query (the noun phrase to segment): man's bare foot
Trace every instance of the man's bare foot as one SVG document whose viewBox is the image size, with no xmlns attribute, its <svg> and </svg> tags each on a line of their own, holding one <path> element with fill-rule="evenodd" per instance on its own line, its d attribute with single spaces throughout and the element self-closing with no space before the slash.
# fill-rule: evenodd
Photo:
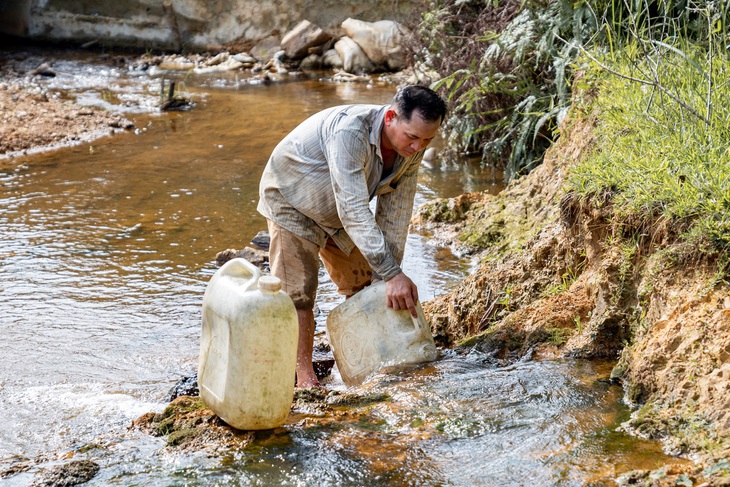
<svg viewBox="0 0 730 487">
<path fill-rule="evenodd" d="M 321 385 L 318 378 L 315 373 L 311 362 L 309 362 L 307 366 L 302 367 L 298 367 L 298 370 L 296 372 L 296 388 L 305 388 L 320 387 Z"/>
</svg>

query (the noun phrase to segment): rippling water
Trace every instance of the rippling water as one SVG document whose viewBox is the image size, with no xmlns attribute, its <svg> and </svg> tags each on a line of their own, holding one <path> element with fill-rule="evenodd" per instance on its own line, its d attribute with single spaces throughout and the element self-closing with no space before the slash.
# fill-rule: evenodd
<svg viewBox="0 0 730 487">
<path fill-rule="evenodd" d="M 126 430 L 133 419 L 146 412 L 162 410 L 167 392 L 180 377 L 196 370 L 200 328 L 200 305 L 206 283 L 215 270 L 215 253 L 226 248 L 242 248 L 266 223 L 255 211 L 259 176 L 271 150 L 286 132 L 318 109 L 342 103 L 386 103 L 393 95 L 392 87 L 324 83 L 313 79 L 251 87 L 225 77 L 186 80 L 186 86 L 198 105 L 191 112 L 136 115 L 137 131 L 53 152 L 17 158 L 0 166 L 0 316 L 0 470 L 23 461 L 34 464 L 27 472 L 2 480 L 9 485 L 26 485 L 40 467 L 69 458 L 93 458 L 103 469 L 88 485 L 583 485 L 592 479 L 641 466 L 652 467 L 663 459 L 658 445 L 626 437 L 614 430 L 626 413 L 618 388 L 598 379 L 607 375 L 609 367 L 580 362 L 526 362 L 500 368 L 484 356 L 459 356 L 448 351 L 433 365 L 371 381 L 362 392 L 383 392 L 391 398 L 361 410 L 355 419 L 313 428 L 305 427 L 306 412 L 293 414 L 285 428 L 259 434 L 253 447 L 218 458 L 164 453 L 162 440 Z M 67 91 L 85 104 L 104 105 L 110 99 L 149 102 L 159 81 L 84 57 L 63 60 L 62 76 L 47 81 L 50 89 Z M 410 235 L 404 267 L 417 283 L 424 301 L 444 292 L 468 272 L 469 264 L 430 244 L 426 236 Z M 498 190 L 492 174 L 465 160 L 463 164 L 423 166 L 417 204 L 438 196 L 454 196 L 465 191 Z M 327 281 L 320 289 L 318 335 L 323 333 L 323 317 L 340 300 Z M 345 388 L 335 376 L 329 387 Z M 106 86 L 107 96 L 99 95 L 98 86 Z"/>
</svg>

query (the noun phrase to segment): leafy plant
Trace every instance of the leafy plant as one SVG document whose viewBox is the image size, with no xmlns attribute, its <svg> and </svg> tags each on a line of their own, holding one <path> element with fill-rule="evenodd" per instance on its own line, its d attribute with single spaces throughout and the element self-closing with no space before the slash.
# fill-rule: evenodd
<svg viewBox="0 0 730 487">
<path fill-rule="evenodd" d="M 544 152 L 557 137 L 556 129 L 569 108 L 574 74 L 578 55 L 592 49 L 593 63 L 600 63 L 600 52 L 622 52 L 636 61 L 649 56 L 654 52 L 677 53 L 676 40 L 682 39 L 719 56 L 719 48 L 730 44 L 727 28 L 730 3 L 707 0 L 553 0 L 548 2 L 533 0 L 437 0 L 422 18 L 411 51 L 415 60 L 434 68 L 443 78 L 434 86 L 447 96 L 451 109 L 445 128 L 448 144 L 459 152 L 481 153 L 484 164 L 504 164 L 507 181 L 527 172 L 541 162 Z M 659 78 L 659 64 L 643 65 L 641 72 L 629 74 L 653 89 L 656 101 L 660 92 L 671 99 L 675 92 Z M 680 96 L 674 102 L 685 103 Z M 705 114 L 707 110 L 698 110 L 697 114 Z"/>
<path fill-rule="evenodd" d="M 445 93 L 451 104 L 451 115 L 445 126 L 447 137 L 451 145 L 461 152 L 480 152 L 485 163 L 505 163 L 507 180 L 528 171 L 540 162 L 545 151 L 556 137 L 556 128 L 569 107 L 572 61 L 578 53 L 577 45 L 587 41 L 597 29 L 596 17 L 587 3 L 558 0 L 550 2 L 508 0 L 503 1 L 448 0 L 439 3 L 425 16 L 419 30 L 420 42 L 415 57 L 433 67 L 443 78 L 434 86 Z M 574 41 L 568 44 L 560 39 Z"/>
</svg>

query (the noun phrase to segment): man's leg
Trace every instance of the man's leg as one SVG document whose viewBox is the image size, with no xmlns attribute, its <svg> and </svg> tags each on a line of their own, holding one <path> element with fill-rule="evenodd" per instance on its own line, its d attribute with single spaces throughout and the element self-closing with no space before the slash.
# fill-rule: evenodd
<svg viewBox="0 0 730 487">
<path fill-rule="evenodd" d="M 270 239 L 269 257 L 272 274 L 282 280 L 282 288 L 293 300 L 296 308 L 299 325 L 299 332 L 296 375 L 297 375 L 297 387 L 311 387 L 319 385 L 312 363 L 312 354 L 315 326 L 313 310 L 317 287 L 319 264 L 318 252 L 319 248 L 316 244 L 305 240 L 268 220 Z"/>
<path fill-rule="evenodd" d="M 338 292 L 348 298 L 369 285 L 372 279 L 372 271 L 369 265 L 357 247 L 348 255 L 343 252 L 337 246 L 332 239 L 328 239 L 326 246 L 320 250 L 320 257 L 332 280 L 338 286 Z"/>
<path fill-rule="evenodd" d="M 314 317 L 312 308 L 306 309 L 297 309 L 297 313 L 299 322 L 299 336 L 297 362 L 297 387 L 304 388 L 314 387 L 320 385 L 319 381 L 313 369 L 313 347 L 315 327 Z"/>
</svg>

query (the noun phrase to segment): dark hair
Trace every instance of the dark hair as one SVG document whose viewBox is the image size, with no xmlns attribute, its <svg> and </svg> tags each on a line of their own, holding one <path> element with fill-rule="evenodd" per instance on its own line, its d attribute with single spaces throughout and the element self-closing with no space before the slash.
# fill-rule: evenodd
<svg viewBox="0 0 730 487">
<path fill-rule="evenodd" d="M 398 90 L 392 101 L 392 105 L 395 106 L 400 116 L 404 117 L 406 121 L 410 121 L 414 110 L 417 110 L 424 120 L 431 122 L 444 121 L 447 109 L 444 100 L 434 91 L 426 87 L 417 85 L 408 85 Z"/>
</svg>

